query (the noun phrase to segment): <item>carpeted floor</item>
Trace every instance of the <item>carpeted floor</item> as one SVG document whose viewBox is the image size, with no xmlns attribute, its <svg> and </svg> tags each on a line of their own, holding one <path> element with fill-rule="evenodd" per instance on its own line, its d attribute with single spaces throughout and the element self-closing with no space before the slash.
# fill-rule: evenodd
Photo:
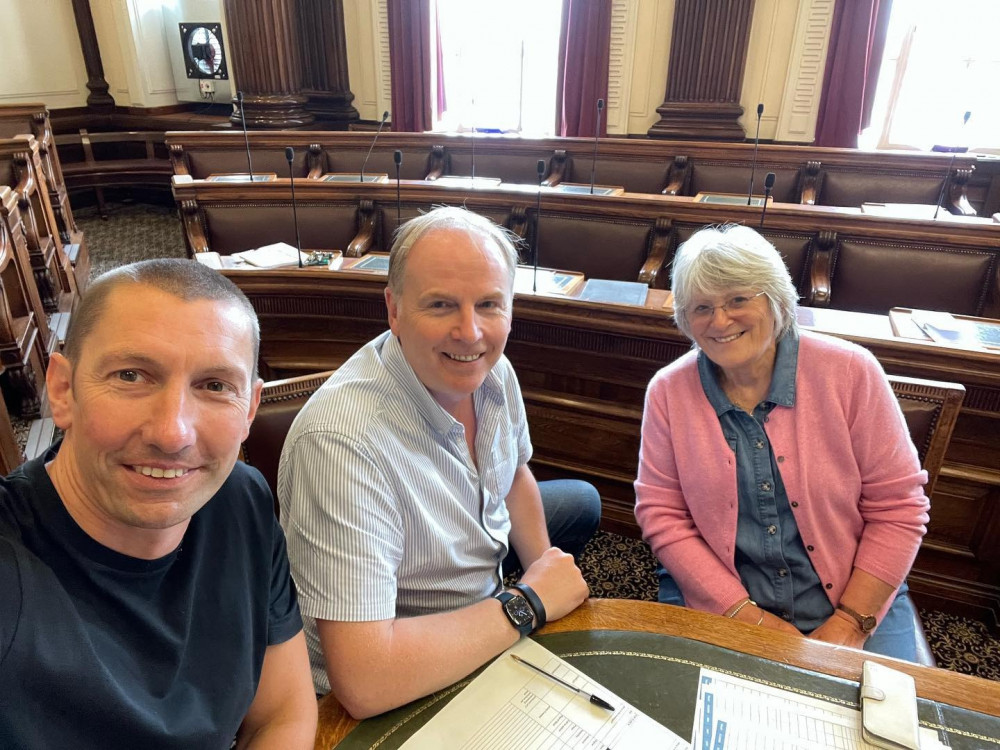
<svg viewBox="0 0 1000 750">
<path fill-rule="evenodd" d="M 154 257 L 183 257 L 185 253 L 181 224 L 174 209 L 163 206 L 142 204 L 111 204 L 109 220 L 103 221 L 91 207 L 74 211 L 75 219 L 84 231 L 91 256 L 93 276 L 123 263 Z M 580 565 L 594 597 L 625 598 L 656 601 L 655 557 L 642 541 L 599 531 L 581 556 Z M 933 610 L 921 610 L 920 615 L 939 667 L 1000 681 L 1000 640 L 990 636 L 983 623 Z"/>
</svg>

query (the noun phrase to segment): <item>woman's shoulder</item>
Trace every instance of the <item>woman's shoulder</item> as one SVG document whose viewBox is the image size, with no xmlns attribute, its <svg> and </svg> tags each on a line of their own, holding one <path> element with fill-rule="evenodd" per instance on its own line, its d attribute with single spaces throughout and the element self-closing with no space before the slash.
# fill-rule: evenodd
<svg viewBox="0 0 1000 750">
<path fill-rule="evenodd" d="M 800 339 L 799 347 L 800 355 L 804 353 L 811 358 L 817 355 L 847 361 L 858 357 L 867 358 L 874 357 L 866 349 L 850 341 L 825 334 L 811 331 L 800 331 L 799 335 Z"/>
<path fill-rule="evenodd" d="M 693 376 L 697 381 L 697 365 L 698 349 L 692 349 L 658 370 L 652 379 L 651 384 L 668 383 L 677 384 Z"/>
</svg>

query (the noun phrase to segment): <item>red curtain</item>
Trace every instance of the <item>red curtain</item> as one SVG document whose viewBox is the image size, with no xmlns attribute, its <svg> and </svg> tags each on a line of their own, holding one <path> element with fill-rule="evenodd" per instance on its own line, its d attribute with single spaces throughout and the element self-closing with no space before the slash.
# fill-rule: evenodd
<svg viewBox="0 0 1000 750">
<path fill-rule="evenodd" d="M 838 0 L 835 5 L 822 94 L 819 110 L 814 145 L 822 146 L 857 148 L 857 135 L 869 125 L 876 84 L 883 56 L 892 0 Z"/>
<path fill-rule="evenodd" d="M 431 62 L 432 46 L 430 22 L 431 14 L 430 10 L 431 0 L 388 0 L 388 7 L 391 83 L 391 117 L 393 130 L 397 132 L 419 132 L 430 130 L 432 126 L 431 78 Z"/>
<path fill-rule="evenodd" d="M 609 0 L 563 0 L 557 91 L 557 112 L 556 133 L 562 136 L 594 136 L 597 117 L 596 101 L 603 98 L 607 103 L 610 49 L 611 7 Z M 601 135 L 607 135 L 607 114 L 606 109 L 601 118 Z"/>
</svg>

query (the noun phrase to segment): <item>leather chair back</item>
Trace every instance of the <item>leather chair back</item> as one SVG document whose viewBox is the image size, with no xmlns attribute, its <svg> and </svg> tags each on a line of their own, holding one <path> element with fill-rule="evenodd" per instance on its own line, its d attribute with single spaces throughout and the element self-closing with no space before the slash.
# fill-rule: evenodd
<svg viewBox="0 0 1000 750">
<path fill-rule="evenodd" d="M 261 471 L 275 498 L 275 512 L 278 513 L 277 498 L 277 476 L 279 460 L 287 433 L 295 417 L 310 397 L 331 375 L 333 371 L 268 382 L 264 384 L 260 405 L 246 441 L 242 445 L 240 459 Z"/>
</svg>

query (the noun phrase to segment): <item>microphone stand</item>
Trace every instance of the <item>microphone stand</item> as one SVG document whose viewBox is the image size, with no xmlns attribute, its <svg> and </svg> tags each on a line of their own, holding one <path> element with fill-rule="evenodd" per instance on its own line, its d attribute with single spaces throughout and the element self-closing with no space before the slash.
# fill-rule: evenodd
<svg viewBox="0 0 1000 750">
<path fill-rule="evenodd" d="M 764 202 L 762 208 L 759 226 L 759 229 L 762 229 L 764 225 L 764 220 L 769 197 L 770 197 L 775 181 L 775 173 L 771 172 L 768 172 L 765 177 L 764 190 Z"/>
<path fill-rule="evenodd" d="M 254 177 L 252 167 L 251 151 L 248 136 L 247 124 L 246 122 L 243 102 L 244 98 L 242 91 L 237 91 L 236 95 L 240 111 L 241 122 L 245 141 L 248 164 L 248 169 L 250 182 L 254 182 Z"/>
<path fill-rule="evenodd" d="M 604 106 L 604 100 L 599 98 L 597 101 L 597 122 L 595 130 L 590 187 L 590 194 L 594 195 L 594 189 L 596 173 L 596 161 L 598 150 L 598 145 L 601 126 L 601 117 Z"/>
<path fill-rule="evenodd" d="M 544 160 L 538 160 L 536 164 L 536 169 L 538 180 L 538 191 L 536 197 L 536 211 L 533 236 L 534 244 L 532 255 L 534 263 L 532 292 L 537 294 L 537 276 L 539 264 L 539 248 L 540 210 L 542 183 L 545 171 L 545 164 Z"/>
<path fill-rule="evenodd" d="M 751 172 L 747 206 L 752 205 L 752 198 L 756 164 L 759 139 L 759 134 L 761 119 L 764 109 L 763 103 L 757 104 L 757 121 Z"/>
<path fill-rule="evenodd" d="M 401 210 L 400 187 L 400 169 L 402 161 L 402 151 L 397 149 L 394 152 L 393 156 L 396 174 L 396 197 L 397 219 L 397 232 L 401 224 Z"/>
<path fill-rule="evenodd" d="M 364 171 L 368 161 L 382 129 L 389 115 L 388 111 L 384 111 L 377 131 L 375 136 L 373 139 L 360 170 L 359 180 L 362 184 L 364 181 Z"/>
<path fill-rule="evenodd" d="M 301 245 L 297 215 L 297 207 L 295 195 L 294 180 L 292 165 L 294 157 L 294 148 L 289 146 L 285 150 L 286 159 L 288 163 L 291 191 L 291 197 L 293 212 L 293 218 L 295 231 L 298 267 L 303 268 Z"/>
</svg>

